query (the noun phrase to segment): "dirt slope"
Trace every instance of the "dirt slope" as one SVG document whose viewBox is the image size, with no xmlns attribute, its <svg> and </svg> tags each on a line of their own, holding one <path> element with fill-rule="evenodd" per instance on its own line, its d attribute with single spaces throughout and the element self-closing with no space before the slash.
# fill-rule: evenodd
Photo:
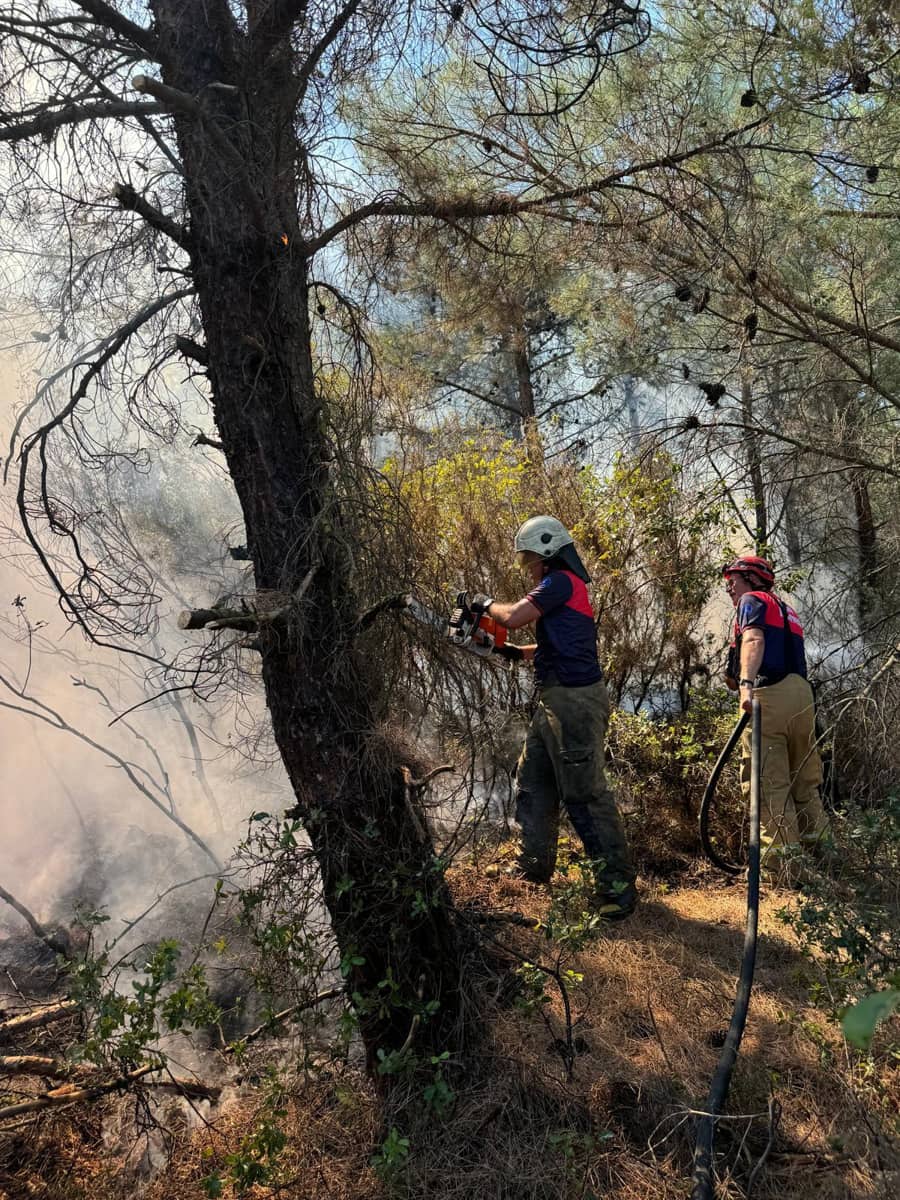
<svg viewBox="0 0 900 1200">
<path fill-rule="evenodd" d="M 410 1143 L 376 1173 L 370 1161 L 393 1121 L 379 1127 L 373 1089 L 355 1068 L 322 1060 L 297 1083 L 283 1109 L 288 1136 L 275 1187 L 252 1187 L 251 1196 L 346 1198 L 433 1196 L 442 1200 L 497 1198 L 648 1200 L 688 1196 L 694 1109 L 702 1105 L 731 1011 L 743 933 L 742 888 L 708 880 L 705 886 L 650 892 L 634 917 L 559 960 L 559 946 L 539 931 L 500 921 L 485 924 L 494 954 L 492 1004 L 476 1018 L 485 1024 L 476 1056 L 464 1066 L 451 1060 L 442 1070 L 452 1094 L 443 1123 L 426 1122 L 420 1082 L 410 1086 L 406 1110 L 396 1119 Z M 897 1126 L 900 1071 L 885 1057 L 874 1071 L 848 1053 L 835 1025 L 806 999 L 815 968 L 802 957 L 775 910 L 793 900 L 786 893 L 767 893 L 763 899 L 758 967 L 748 1026 L 719 1138 L 722 1197 L 744 1196 L 754 1166 L 767 1151 L 751 1193 L 760 1200 L 879 1200 L 900 1195 L 900 1165 L 889 1131 Z M 67 1117 L 64 1112 L 0 1145 L 0 1196 L 46 1198 L 133 1194 L 131 1167 L 169 1161 L 144 1190 L 149 1200 L 201 1200 L 204 1176 L 228 1170 L 227 1158 L 257 1126 L 269 1064 L 284 1064 L 291 1046 L 283 1041 L 267 1045 L 226 1092 L 219 1109 L 187 1110 L 183 1101 L 167 1101 L 171 1134 L 152 1143 L 112 1136 L 131 1101 L 111 1100 Z M 469 867 L 453 871 L 453 886 L 463 911 L 517 911 L 537 921 L 548 916 L 547 892 Z M 517 957 L 583 976 L 563 976 L 571 1006 L 571 1028 L 567 1028 L 562 993 L 545 972 L 509 973 Z"/>
</svg>

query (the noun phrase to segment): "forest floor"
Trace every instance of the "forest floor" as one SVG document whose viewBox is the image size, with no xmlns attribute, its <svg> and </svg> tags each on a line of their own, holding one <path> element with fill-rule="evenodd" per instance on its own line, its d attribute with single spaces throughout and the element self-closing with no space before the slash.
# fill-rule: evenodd
<svg viewBox="0 0 900 1200">
<path fill-rule="evenodd" d="M 442 1200 L 654 1200 L 689 1196 L 695 1110 L 703 1105 L 731 1013 L 744 933 L 744 887 L 700 873 L 676 888 L 648 885 L 635 916 L 566 953 L 540 930 L 498 921 L 485 926 L 496 952 L 493 1000 L 481 1010 L 482 1038 L 464 1067 L 450 1059 L 437 1070 L 445 1085 L 443 1120 L 425 1120 L 422 1096 L 410 1094 L 392 1146 L 373 1089 L 359 1068 L 321 1059 L 301 1076 L 280 1110 L 287 1137 L 274 1186 L 253 1185 L 245 1195 L 355 1200 L 432 1197 Z M 817 972 L 776 912 L 796 902 L 793 894 L 769 890 L 762 897 L 757 971 L 747 1028 L 718 1135 L 719 1197 L 794 1200 L 882 1200 L 900 1196 L 900 1160 L 897 1145 L 900 1062 L 883 1053 L 877 1062 L 848 1050 L 837 1023 L 808 999 Z M 198 1200 L 217 1191 L 203 1179 L 229 1172 L 229 1158 L 249 1135 L 257 1138 L 268 1064 L 284 1063 L 286 1045 L 266 1043 L 238 1078 L 233 1070 L 217 1107 L 168 1098 L 157 1112 L 169 1133 L 135 1136 L 135 1098 L 114 1097 L 48 1115 L 0 1139 L 0 1196 L 9 1200 L 54 1200 L 135 1195 L 137 1169 L 150 1178 L 138 1188 L 148 1200 Z M 544 921 L 550 904 L 547 891 L 470 865 L 452 869 L 451 884 L 463 912 L 515 912 Z M 522 966 L 523 961 L 560 969 L 572 1008 L 567 1023 L 562 991 L 548 974 Z"/>
</svg>

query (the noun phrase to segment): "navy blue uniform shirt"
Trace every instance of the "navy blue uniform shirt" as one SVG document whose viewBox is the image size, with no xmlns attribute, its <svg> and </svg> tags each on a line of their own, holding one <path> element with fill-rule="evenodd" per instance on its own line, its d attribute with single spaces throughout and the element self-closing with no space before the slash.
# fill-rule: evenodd
<svg viewBox="0 0 900 1200">
<path fill-rule="evenodd" d="M 536 623 L 537 649 L 533 657 L 538 686 L 555 682 L 568 687 L 586 686 L 600 681 L 603 677 L 598 660 L 594 617 L 585 583 L 572 572 L 564 570 L 553 570 L 544 577 L 539 584 L 528 593 L 527 598 L 542 614 Z"/>
<path fill-rule="evenodd" d="M 765 639 L 764 654 L 759 673 L 762 682 L 775 683 L 792 673 L 807 677 L 803 630 L 795 610 L 769 592 L 763 591 L 745 592 L 737 606 L 734 631 L 736 644 L 742 632 L 750 628 L 757 628 L 763 631 Z M 786 631 L 782 604 L 787 615 Z"/>
</svg>

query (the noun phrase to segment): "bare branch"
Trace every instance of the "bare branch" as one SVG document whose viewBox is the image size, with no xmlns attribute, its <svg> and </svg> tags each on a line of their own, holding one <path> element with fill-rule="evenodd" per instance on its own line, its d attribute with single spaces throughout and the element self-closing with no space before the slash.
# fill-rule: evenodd
<svg viewBox="0 0 900 1200">
<path fill-rule="evenodd" d="M 330 1000 L 346 995 L 346 990 L 342 985 L 327 990 L 317 995 L 310 1000 L 304 1001 L 286 1008 L 275 1014 L 267 1021 L 251 1030 L 236 1042 L 225 1049 L 225 1053 L 232 1054 L 245 1045 L 256 1040 L 267 1033 L 274 1033 L 277 1026 L 288 1020 L 292 1020 L 304 1012 Z"/>
<path fill-rule="evenodd" d="M 433 779 L 442 774 L 450 773 L 456 769 L 455 763 L 446 763 L 434 767 L 419 779 L 413 778 L 409 768 L 403 767 L 402 771 L 405 785 L 412 791 L 424 791 Z"/>
<path fill-rule="evenodd" d="M 217 450 L 224 453 L 224 446 L 221 441 L 211 438 L 201 432 L 197 434 L 192 444 L 194 446 L 206 446 Z M 185 628 L 200 627 L 198 626 L 188 626 Z"/>
<path fill-rule="evenodd" d="M 11 1076 L 25 1075 L 63 1079 L 69 1079 L 75 1076 L 89 1075 L 92 1069 L 84 1064 L 65 1063 L 45 1056 L 33 1055 L 0 1055 L 0 1075 Z"/>
<path fill-rule="evenodd" d="M 104 0 L 73 0 L 77 7 L 91 16 L 102 26 L 118 34 L 142 50 L 152 59 L 159 61 L 159 40 L 152 31 L 131 21 Z"/>
<path fill-rule="evenodd" d="M 848 455 L 837 451 L 828 446 L 817 446 L 801 441 L 775 429 L 754 424 L 749 426 L 743 422 L 729 421 L 718 421 L 707 424 L 694 420 L 689 420 L 682 424 L 683 430 L 698 429 L 736 428 L 744 432 L 761 434 L 795 447 L 802 451 L 900 478 L 900 469 L 887 464 Z"/>
<path fill-rule="evenodd" d="M 95 644 L 114 645 L 97 638 L 51 563 L 32 526 L 28 508 L 27 489 L 30 456 L 37 448 L 40 458 L 45 461 L 47 439 L 52 431 L 70 416 L 87 393 L 91 382 L 138 330 L 158 313 L 173 303 L 194 294 L 194 287 L 186 287 L 161 297 L 144 308 L 104 341 L 102 351 L 88 368 L 67 404 L 48 421 L 25 440 L 20 453 L 20 468 L 16 504 L 27 540 L 34 550 L 44 570 L 56 589 L 61 602 L 88 637 Z M 158 661 L 156 657 L 131 647 L 129 652 L 153 662 Z M 12 437 L 16 436 L 24 414 L 20 414 Z M 44 493 L 45 508 L 48 502 Z"/>
<path fill-rule="evenodd" d="M 395 594 L 382 599 L 361 614 L 356 622 L 356 632 L 360 633 L 367 629 L 382 613 L 390 611 L 404 611 L 408 606 L 409 598 L 407 594 Z"/>
<path fill-rule="evenodd" d="M 185 630 L 194 630 L 208 628 L 213 630 L 230 629 L 246 632 L 254 632 L 262 623 L 271 622 L 284 616 L 289 606 L 284 606 L 271 612 L 264 613 L 244 612 L 237 610 L 212 609 L 182 610 L 177 619 L 178 628 Z"/>
<path fill-rule="evenodd" d="M 88 1081 L 99 1074 L 99 1068 L 89 1063 L 69 1063 L 41 1055 L 0 1055 L 0 1076 L 30 1076 L 63 1080 L 81 1080 L 85 1090 L 93 1088 Z M 161 1080 L 140 1079 L 142 1086 L 173 1090 L 188 1097 L 217 1100 L 221 1094 L 221 1086 L 190 1078 L 172 1076 Z M 102 1081 L 96 1080 L 94 1087 Z"/>
<path fill-rule="evenodd" d="M 302 100 L 309 83 L 323 56 L 349 22 L 361 4 L 361 0 L 348 0 L 344 7 L 337 12 L 330 25 L 319 40 L 311 49 L 298 73 L 297 102 Z M 293 6 L 290 0 L 283 0 L 283 7 L 288 8 Z"/>
<path fill-rule="evenodd" d="M 190 254 L 190 235 L 184 227 L 152 205 L 130 184 L 125 182 L 118 182 L 113 185 L 112 194 L 123 209 L 134 212 L 151 226 L 163 233 Z"/>
<path fill-rule="evenodd" d="M 147 799 L 212 861 L 217 870 L 221 870 L 221 863 L 200 836 L 176 814 L 170 811 L 142 780 L 132 764 L 108 747 L 96 741 L 76 727 L 70 724 L 57 712 L 33 696 L 27 694 L 17 688 L 4 676 L 0 673 L 0 683 L 16 696 L 34 707 L 30 708 L 0 700 L 0 706 L 41 721 L 57 731 L 65 732 L 88 745 L 106 757 L 122 770 L 135 788 Z"/>
<path fill-rule="evenodd" d="M 108 1082 L 79 1087 L 66 1084 L 45 1093 L 40 1097 L 8 1106 L 0 1109 L 0 1120 L 6 1120 L 17 1116 L 44 1111 L 52 1107 L 61 1107 L 79 1103 L 93 1101 L 112 1092 L 128 1090 L 136 1085 L 169 1088 L 189 1096 L 216 1099 L 221 1093 L 221 1086 L 206 1084 L 195 1080 L 172 1077 L 160 1080 L 147 1080 L 146 1076 L 162 1069 L 158 1064 L 146 1064 Z"/>
<path fill-rule="evenodd" d="M 109 118 L 119 119 L 131 116 L 142 118 L 164 111 L 162 104 L 137 101 L 96 101 L 70 106 L 54 111 L 46 111 L 31 120 L 12 125 L 0 126 L 0 141 L 22 141 L 36 136 L 48 139 L 57 129 L 86 121 Z"/>
</svg>

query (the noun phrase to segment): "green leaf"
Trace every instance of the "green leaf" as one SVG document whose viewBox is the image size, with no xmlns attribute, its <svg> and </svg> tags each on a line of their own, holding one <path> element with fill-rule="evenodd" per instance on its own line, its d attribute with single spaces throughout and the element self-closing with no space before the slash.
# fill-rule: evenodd
<svg viewBox="0 0 900 1200">
<path fill-rule="evenodd" d="M 860 1048 L 864 1049 L 868 1047 L 877 1026 L 891 1015 L 900 1003 L 900 990 L 891 988 L 884 991 L 872 993 L 850 1008 L 844 1015 L 841 1022 L 844 1035 L 848 1041 Z"/>
</svg>

